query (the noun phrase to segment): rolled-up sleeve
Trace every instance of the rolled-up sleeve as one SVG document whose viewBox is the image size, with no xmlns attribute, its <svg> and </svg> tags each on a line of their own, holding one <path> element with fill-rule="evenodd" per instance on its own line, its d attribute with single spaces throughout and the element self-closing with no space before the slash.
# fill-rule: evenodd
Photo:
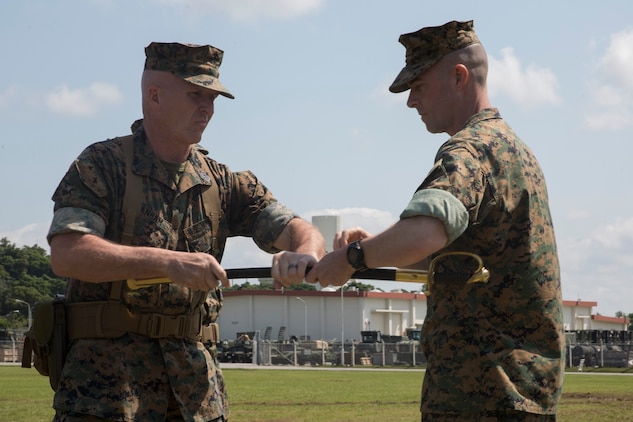
<svg viewBox="0 0 633 422">
<path fill-rule="evenodd" d="M 86 209 L 70 207 L 64 207 L 56 210 L 54 214 L 52 222 L 47 235 L 47 240 L 50 244 L 51 237 L 58 234 L 75 233 L 93 234 L 100 237 L 104 236 L 106 225 L 104 220 L 96 214 Z"/>
<path fill-rule="evenodd" d="M 261 250 L 271 253 L 276 253 L 280 251 L 272 245 L 290 221 L 299 216 L 279 202 L 275 201 L 264 208 L 257 218 L 253 228 L 253 240 Z"/>
<path fill-rule="evenodd" d="M 467 229 L 469 221 L 469 215 L 464 205 L 454 196 L 448 192 L 440 189 L 423 189 L 416 192 L 407 206 L 401 214 L 399 219 L 403 219 L 418 216 L 428 216 L 436 218 L 443 222 L 445 226 L 448 238 L 448 245 L 456 239 Z"/>
</svg>

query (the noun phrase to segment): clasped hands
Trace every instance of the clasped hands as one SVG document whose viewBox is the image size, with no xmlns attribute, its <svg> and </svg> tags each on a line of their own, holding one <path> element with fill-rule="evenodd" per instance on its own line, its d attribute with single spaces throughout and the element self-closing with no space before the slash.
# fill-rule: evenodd
<svg viewBox="0 0 633 422">
<path fill-rule="evenodd" d="M 333 251 L 328 253 L 318 260 L 312 255 L 284 251 L 274 255 L 271 274 L 275 281 L 273 285 L 277 288 L 302 283 L 305 279 L 306 283 L 314 284 L 319 283 L 323 288 L 329 285 L 340 286 L 346 283 L 351 277 L 355 270 L 347 261 L 347 245 L 352 242 L 371 237 L 370 233 L 359 227 L 337 233 L 333 241 Z"/>
</svg>

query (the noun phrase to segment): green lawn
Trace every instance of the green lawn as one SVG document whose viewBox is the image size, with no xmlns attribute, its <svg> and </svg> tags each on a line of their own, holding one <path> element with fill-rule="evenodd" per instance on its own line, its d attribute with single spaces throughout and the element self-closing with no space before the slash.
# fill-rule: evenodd
<svg viewBox="0 0 633 422">
<path fill-rule="evenodd" d="M 385 421 L 394 422 L 419 420 L 419 394 L 423 373 L 417 370 L 401 371 L 382 369 L 375 371 L 356 370 L 226 369 L 225 373 L 232 409 L 231 422 L 283 421 Z M 559 414 L 559 421 L 584 422 L 633 421 L 633 375 L 568 373 L 566 377 L 564 391 Z M 13 366 L 0 366 L 0 421 L 50 421 L 53 414 L 51 407 L 52 393 L 46 378 L 41 376 L 33 369 L 25 369 Z"/>
</svg>

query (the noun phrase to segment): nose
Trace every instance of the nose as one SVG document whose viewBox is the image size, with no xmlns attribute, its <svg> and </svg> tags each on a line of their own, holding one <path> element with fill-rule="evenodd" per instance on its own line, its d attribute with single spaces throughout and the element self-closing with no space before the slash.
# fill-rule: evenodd
<svg viewBox="0 0 633 422">
<path fill-rule="evenodd" d="M 215 96 L 204 96 L 200 101 L 199 106 L 201 111 L 205 112 L 209 117 L 209 119 L 210 119 L 214 112 L 214 104 Z"/>
<path fill-rule="evenodd" d="M 414 97 L 413 90 L 410 90 L 408 96 L 407 103 L 407 107 L 412 108 L 416 108 L 416 107 L 418 104 L 417 99 Z"/>
</svg>

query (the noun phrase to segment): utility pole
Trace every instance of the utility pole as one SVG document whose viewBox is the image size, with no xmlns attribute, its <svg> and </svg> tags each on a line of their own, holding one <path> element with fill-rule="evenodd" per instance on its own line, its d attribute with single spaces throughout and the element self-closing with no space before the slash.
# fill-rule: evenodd
<svg viewBox="0 0 633 422">
<path fill-rule="evenodd" d="M 15 302 L 17 303 L 21 303 L 26 305 L 28 310 L 28 329 L 30 329 L 32 324 L 32 309 L 30 304 L 22 300 L 18 299 L 14 299 Z"/>
</svg>

